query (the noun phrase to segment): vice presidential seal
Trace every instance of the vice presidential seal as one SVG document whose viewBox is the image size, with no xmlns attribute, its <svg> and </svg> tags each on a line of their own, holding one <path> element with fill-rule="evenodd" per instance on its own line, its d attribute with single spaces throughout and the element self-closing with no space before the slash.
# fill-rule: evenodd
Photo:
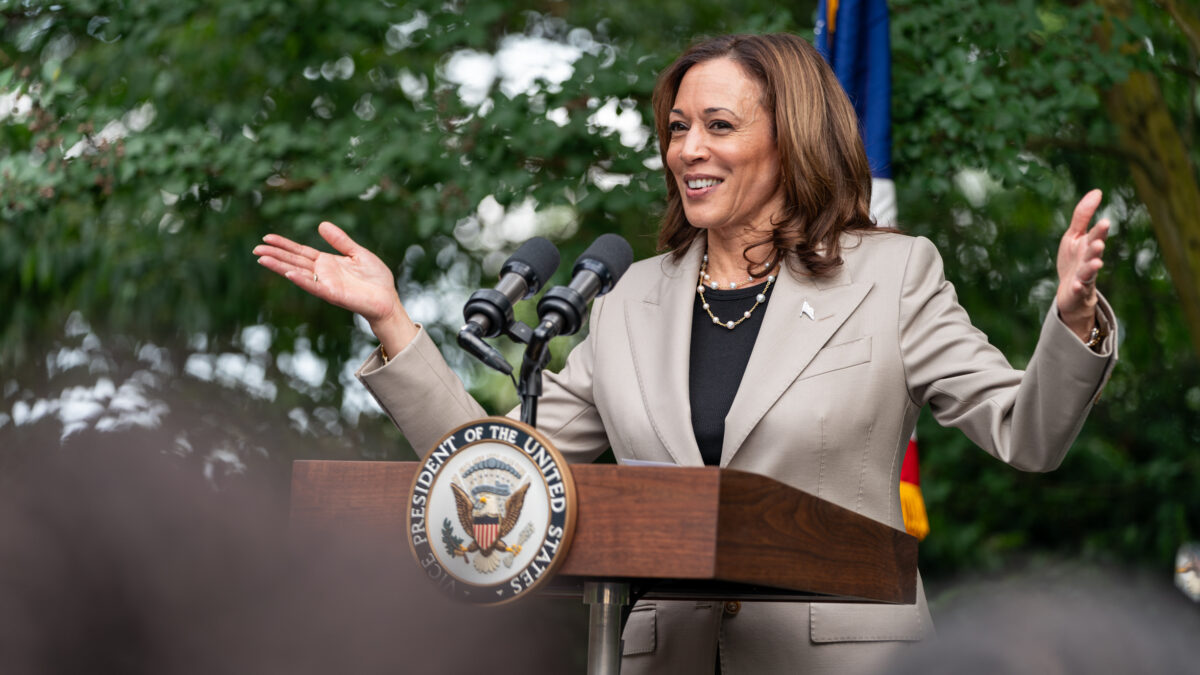
<svg viewBox="0 0 1200 675">
<path fill-rule="evenodd" d="M 575 523 L 575 491 L 567 464 L 546 439 L 530 426 L 508 418 L 489 417 L 466 424 L 449 433 L 428 453 L 419 468 L 409 495 L 408 536 L 417 561 L 436 585 L 451 596 L 474 603 L 493 604 L 510 601 L 545 582 L 565 557 Z"/>
</svg>

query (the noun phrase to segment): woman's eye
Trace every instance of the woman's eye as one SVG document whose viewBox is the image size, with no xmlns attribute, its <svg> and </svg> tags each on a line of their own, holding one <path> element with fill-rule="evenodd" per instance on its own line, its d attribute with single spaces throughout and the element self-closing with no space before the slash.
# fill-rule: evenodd
<svg viewBox="0 0 1200 675">
<path fill-rule="evenodd" d="M 671 133 L 686 131 L 687 128 L 685 124 L 681 122 L 676 121 L 674 122 L 670 122 L 668 126 L 668 131 L 673 132 Z"/>
<path fill-rule="evenodd" d="M 731 124 L 727 122 L 719 120 L 715 120 L 710 124 L 710 128 L 717 130 L 729 130 L 733 128 Z"/>
</svg>

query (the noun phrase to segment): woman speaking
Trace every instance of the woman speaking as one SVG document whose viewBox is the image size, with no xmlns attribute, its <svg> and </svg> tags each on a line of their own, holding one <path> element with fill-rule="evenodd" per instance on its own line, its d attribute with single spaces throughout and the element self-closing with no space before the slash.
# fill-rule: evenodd
<svg viewBox="0 0 1200 675">
<path fill-rule="evenodd" d="M 794 35 L 718 37 L 695 45 L 661 74 L 654 93 L 655 126 L 666 174 L 667 204 L 658 239 L 663 255 L 635 263 L 612 291 L 593 303 L 588 337 L 571 352 L 561 373 L 545 375 L 545 393 L 539 404 L 539 428 L 570 461 L 587 462 L 611 446 L 617 458 L 726 467 L 760 473 L 903 530 L 898 485 L 902 456 L 921 407 L 929 405 L 937 422 L 959 428 L 985 451 L 1023 471 L 1048 471 L 1060 465 L 1116 359 L 1114 315 L 1094 287 L 1110 225 L 1103 220 L 1088 228 L 1102 196 L 1095 190 L 1081 198 L 1058 250 L 1058 291 L 1027 369 L 1016 371 L 971 323 L 943 274 L 941 258 L 928 240 L 876 229 L 869 216 L 870 174 L 854 111 L 835 77 L 812 46 Z M 625 628 L 622 673 L 695 673 L 872 672 L 898 645 L 930 634 L 932 624 L 918 578 L 918 603 L 906 606 L 745 602 L 735 614 L 718 603 L 640 602 Z M 340 255 L 320 251 L 272 234 L 254 250 L 261 264 L 318 297 L 364 316 L 381 343 L 357 374 L 416 449 L 430 447 L 451 428 L 486 415 L 447 366 L 427 333 L 407 316 L 387 265 L 328 222 L 318 232 Z"/>
</svg>

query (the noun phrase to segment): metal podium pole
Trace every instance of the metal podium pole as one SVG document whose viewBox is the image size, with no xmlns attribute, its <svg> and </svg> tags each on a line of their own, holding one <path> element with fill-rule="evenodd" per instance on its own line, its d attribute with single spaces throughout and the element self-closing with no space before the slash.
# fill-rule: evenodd
<svg viewBox="0 0 1200 675">
<path fill-rule="evenodd" d="M 589 618 L 588 675 L 619 675 L 621 656 L 621 620 L 622 608 L 630 602 L 630 585 L 626 583 L 599 581 L 589 581 L 584 584 L 583 602 L 590 606 Z"/>
</svg>

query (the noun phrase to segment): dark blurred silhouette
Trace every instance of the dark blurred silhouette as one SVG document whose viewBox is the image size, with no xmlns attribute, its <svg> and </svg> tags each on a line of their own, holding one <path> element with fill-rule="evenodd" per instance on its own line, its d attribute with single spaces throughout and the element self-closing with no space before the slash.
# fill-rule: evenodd
<svg viewBox="0 0 1200 675">
<path fill-rule="evenodd" d="M 936 613 L 938 637 L 899 651 L 887 673 L 897 675 L 1024 674 L 1052 675 L 1073 673 L 1200 673 L 1200 610 L 1171 587 L 1166 578 L 1153 580 L 1121 572 L 1071 566 L 1025 579 L 974 584 Z"/>
<path fill-rule="evenodd" d="M 561 672 L 582 670 L 587 618 L 579 602 L 532 600 L 509 607 L 479 609 L 449 603 L 418 575 L 404 542 L 352 533 L 320 534 L 290 532 L 286 517 L 286 495 L 247 479 L 217 491 L 189 465 L 150 449 L 123 447 L 120 434 L 98 434 L 65 447 L 24 453 L 25 460 L 0 477 L 0 672 L 12 675 L 70 673 L 151 673 L 159 675 L 230 673 L 364 673 Z"/>
</svg>

